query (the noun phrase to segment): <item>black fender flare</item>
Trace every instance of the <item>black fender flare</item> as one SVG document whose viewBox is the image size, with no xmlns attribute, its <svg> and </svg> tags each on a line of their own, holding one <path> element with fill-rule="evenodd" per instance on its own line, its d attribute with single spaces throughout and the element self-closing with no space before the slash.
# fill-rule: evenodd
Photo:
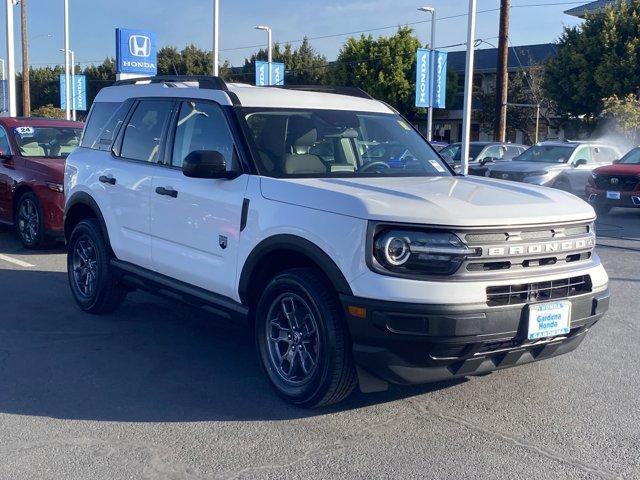
<svg viewBox="0 0 640 480">
<path fill-rule="evenodd" d="M 242 303 L 246 304 L 249 298 L 250 280 L 257 266 L 263 258 L 273 252 L 280 250 L 288 250 L 304 255 L 314 262 L 328 278 L 336 289 L 338 293 L 346 295 L 353 295 L 350 285 L 337 265 L 326 252 L 310 241 L 298 236 L 289 234 L 278 234 L 261 241 L 252 251 L 247 258 L 243 266 L 239 282 L 238 291 Z"/>
<path fill-rule="evenodd" d="M 64 229 L 65 239 L 68 241 L 71 235 L 72 231 L 70 231 L 67 220 L 68 220 L 68 212 L 71 211 L 74 206 L 81 204 L 91 209 L 99 223 L 104 238 L 110 247 L 110 242 L 109 235 L 105 220 L 97 203 L 87 192 L 77 192 L 70 197 L 70 199 L 66 202 L 64 214 Z"/>
</svg>

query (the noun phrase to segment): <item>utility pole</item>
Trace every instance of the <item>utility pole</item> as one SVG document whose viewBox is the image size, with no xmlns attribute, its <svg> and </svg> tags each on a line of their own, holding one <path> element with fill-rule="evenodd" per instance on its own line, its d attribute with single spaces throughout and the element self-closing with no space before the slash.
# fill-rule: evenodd
<svg viewBox="0 0 640 480">
<path fill-rule="evenodd" d="M 501 0 L 498 53 L 498 60 L 496 82 L 496 121 L 494 133 L 494 140 L 501 142 L 506 142 L 508 87 L 508 63 L 509 23 L 510 7 L 511 0 Z"/>
<path fill-rule="evenodd" d="M 21 32 L 22 54 L 22 90 L 23 116 L 30 117 L 31 113 L 30 96 L 30 78 L 28 45 L 27 26 L 27 0 L 21 0 Z"/>
</svg>

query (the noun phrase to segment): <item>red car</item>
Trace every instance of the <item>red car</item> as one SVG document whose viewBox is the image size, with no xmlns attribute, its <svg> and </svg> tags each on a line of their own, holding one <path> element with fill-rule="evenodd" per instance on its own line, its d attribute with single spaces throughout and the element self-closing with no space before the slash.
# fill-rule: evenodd
<svg viewBox="0 0 640 480">
<path fill-rule="evenodd" d="M 589 201 L 594 207 L 598 214 L 605 215 L 614 207 L 623 207 L 640 208 L 640 147 L 635 147 L 612 165 L 600 167 L 593 171 L 586 187 L 586 195 Z"/>
<path fill-rule="evenodd" d="M 83 123 L 35 118 L 8 118 L 0 118 L 0 222 L 14 225 L 23 244 L 28 248 L 39 248 L 52 239 L 63 236 L 64 195 L 63 191 L 65 159 L 79 144 Z"/>
</svg>

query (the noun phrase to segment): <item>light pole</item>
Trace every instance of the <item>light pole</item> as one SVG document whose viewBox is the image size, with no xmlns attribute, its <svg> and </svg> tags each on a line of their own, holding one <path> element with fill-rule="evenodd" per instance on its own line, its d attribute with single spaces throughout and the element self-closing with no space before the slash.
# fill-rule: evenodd
<svg viewBox="0 0 640 480">
<path fill-rule="evenodd" d="M 72 120 L 76 121 L 77 117 L 75 95 L 76 91 L 75 78 L 75 52 L 72 50 L 68 50 L 68 56 L 70 57 L 71 69 L 70 78 L 70 82 L 72 86 L 71 91 L 71 95 L 66 97 L 66 105 L 68 106 L 71 101 L 72 116 Z M 65 87 L 66 87 L 69 82 L 69 77 L 65 77 Z M 66 92 L 67 93 L 69 92 L 69 88 L 65 88 Z M 60 49 L 61 52 L 64 52 L 64 49 Z"/>
<path fill-rule="evenodd" d="M 213 75 L 218 77 L 219 73 L 219 0 L 214 0 L 213 22 L 214 26 L 213 33 Z"/>
<path fill-rule="evenodd" d="M 70 71 L 70 61 L 68 53 L 70 49 L 69 46 L 69 0 L 64 0 L 64 44 L 65 66 L 65 85 L 66 89 L 65 93 L 66 103 L 66 119 L 71 120 L 71 107 L 70 100 L 71 96 Z"/>
<path fill-rule="evenodd" d="M 474 72 L 475 35 L 477 6 L 477 0 L 469 0 L 468 28 L 466 58 L 463 119 L 463 130 L 461 164 L 463 175 L 467 175 L 469 158 L 470 147 L 469 143 L 470 139 L 471 115 L 472 111 L 473 78 Z"/>
<path fill-rule="evenodd" d="M 431 52 L 429 66 L 430 71 L 429 90 L 429 101 L 427 127 L 427 140 L 432 141 L 433 117 L 433 101 L 435 85 L 435 40 L 436 18 L 436 11 L 434 7 L 421 7 L 417 9 L 423 12 L 430 13 L 432 18 L 431 27 L 431 35 L 430 48 Z"/>
<path fill-rule="evenodd" d="M 267 32 L 268 40 L 268 49 L 267 47 L 268 55 L 268 84 L 271 85 L 272 73 L 272 30 L 269 26 L 261 25 L 257 25 L 254 29 L 265 31 Z"/>
<path fill-rule="evenodd" d="M 13 7 L 17 4 L 17 0 L 6 0 L 6 35 L 7 57 L 7 79 L 8 101 L 8 112 L 10 117 L 15 117 L 17 113 L 15 77 L 15 62 Z"/>
</svg>

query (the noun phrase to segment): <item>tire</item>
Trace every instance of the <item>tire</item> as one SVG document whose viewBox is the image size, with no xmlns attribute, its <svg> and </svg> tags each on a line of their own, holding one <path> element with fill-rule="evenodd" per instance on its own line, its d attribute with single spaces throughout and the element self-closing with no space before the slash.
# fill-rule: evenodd
<svg viewBox="0 0 640 480">
<path fill-rule="evenodd" d="M 607 216 L 610 212 L 612 208 L 611 206 L 605 205 L 595 205 L 594 208 L 598 216 Z"/>
<path fill-rule="evenodd" d="M 19 199 L 16 205 L 15 214 L 15 228 L 19 238 L 26 249 L 38 249 L 46 247 L 50 244 L 50 239 L 47 238 L 44 225 L 42 208 L 36 195 L 31 192 L 25 192 Z"/>
<path fill-rule="evenodd" d="M 352 392 L 356 384 L 356 372 L 352 355 L 352 346 L 335 290 L 321 273 L 311 268 L 296 268 L 279 273 L 265 288 L 255 310 L 255 334 L 261 364 L 274 389 L 286 401 L 297 406 L 308 408 L 321 407 L 340 402 Z"/>
<path fill-rule="evenodd" d="M 74 229 L 69 240 L 67 260 L 68 279 L 72 294 L 77 304 L 83 311 L 94 314 L 104 314 L 113 312 L 124 300 L 126 296 L 126 290 L 117 282 L 110 265 L 111 253 L 108 245 L 104 238 L 98 221 L 94 219 L 80 221 Z"/>
</svg>

